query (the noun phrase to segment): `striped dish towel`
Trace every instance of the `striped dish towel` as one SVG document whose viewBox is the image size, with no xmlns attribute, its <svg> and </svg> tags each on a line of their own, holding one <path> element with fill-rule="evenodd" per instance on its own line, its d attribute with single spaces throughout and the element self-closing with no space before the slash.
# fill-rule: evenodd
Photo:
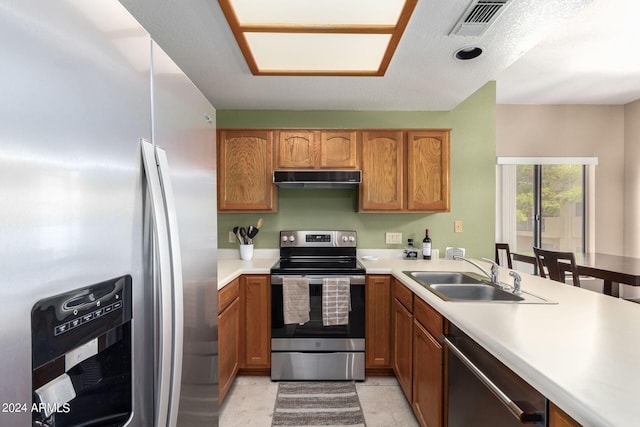
<svg viewBox="0 0 640 427">
<path fill-rule="evenodd" d="M 349 323 L 349 314 L 351 302 L 350 287 L 350 278 L 323 278 L 322 299 L 322 312 L 323 326 L 346 325 Z"/>
</svg>

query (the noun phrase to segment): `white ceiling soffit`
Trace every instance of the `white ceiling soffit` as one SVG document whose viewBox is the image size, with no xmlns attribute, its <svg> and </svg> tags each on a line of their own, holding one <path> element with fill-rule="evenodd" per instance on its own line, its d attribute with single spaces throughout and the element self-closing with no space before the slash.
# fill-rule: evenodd
<svg viewBox="0 0 640 427">
<path fill-rule="evenodd" d="M 623 105 L 640 99 L 640 58 L 635 49 L 640 37 L 640 26 L 637 21 L 640 14 L 640 0 L 595 0 L 550 34 L 536 46 L 497 76 L 497 103 L 502 104 L 518 104 L 541 105 L 548 104 Z"/>
<path fill-rule="evenodd" d="M 448 35 L 472 0 L 418 0 L 384 76 L 377 77 L 331 76 L 299 76 L 253 75 L 218 2 L 210 0 L 167 1 L 147 0 L 120 0 L 191 79 L 216 108 L 228 110 L 330 110 L 451 111 L 489 81 L 498 80 L 498 101 L 500 101 L 500 73 L 550 35 L 563 29 L 567 20 L 580 12 L 591 0 L 511 0 L 500 15 L 481 36 L 456 37 Z M 470 61 L 457 61 L 453 56 L 455 51 L 471 44 L 481 46 L 485 51 L 481 56 Z M 544 76 L 534 67 L 526 75 L 533 80 L 521 83 L 528 87 Z M 605 6 L 622 0 L 592 0 Z M 251 0 L 251 4 L 261 4 L 267 0 Z"/>
<path fill-rule="evenodd" d="M 449 35 L 454 36 L 480 36 L 491 26 L 508 5 L 510 0 L 475 0 L 470 5 L 453 28 Z"/>
</svg>

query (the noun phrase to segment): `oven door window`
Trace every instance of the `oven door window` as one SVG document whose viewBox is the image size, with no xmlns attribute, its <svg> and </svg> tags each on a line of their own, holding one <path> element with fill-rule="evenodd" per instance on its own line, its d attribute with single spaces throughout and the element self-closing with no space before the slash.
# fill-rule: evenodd
<svg viewBox="0 0 640 427">
<path fill-rule="evenodd" d="M 349 314 L 349 321 L 347 325 L 331 326 L 323 326 L 322 313 L 322 284 L 309 284 L 310 298 L 310 321 L 303 324 L 284 324 L 282 285 L 272 285 L 271 289 L 272 293 L 271 299 L 272 307 L 272 338 L 364 338 L 365 334 L 365 285 L 351 284 L 350 288 L 351 298 L 351 310 Z"/>
</svg>

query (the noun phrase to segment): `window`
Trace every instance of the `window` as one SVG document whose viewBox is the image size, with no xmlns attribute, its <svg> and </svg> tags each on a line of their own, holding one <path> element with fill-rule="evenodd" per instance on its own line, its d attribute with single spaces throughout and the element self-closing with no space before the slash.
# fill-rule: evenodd
<svg viewBox="0 0 640 427">
<path fill-rule="evenodd" d="M 497 210 L 496 241 L 509 243 L 512 252 L 531 253 L 534 246 L 577 253 L 586 251 L 591 243 L 589 230 L 592 230 L 593 217 L 589 212 L 593 177 L 598 159 L 591 158 L 498 158 Z"/>
</svg>

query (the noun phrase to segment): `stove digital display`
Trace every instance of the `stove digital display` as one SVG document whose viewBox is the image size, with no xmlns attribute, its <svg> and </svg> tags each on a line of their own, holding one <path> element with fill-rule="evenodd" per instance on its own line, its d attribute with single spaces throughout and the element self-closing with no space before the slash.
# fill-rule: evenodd
<svg viewBox="0 0 640 427">
<path fill-rule="evenodd" d="M 329 234 L 313 234 L 309 235 L 306 235 L 306 242 L 331 242 L 331 235 Z"/>
</svg>

